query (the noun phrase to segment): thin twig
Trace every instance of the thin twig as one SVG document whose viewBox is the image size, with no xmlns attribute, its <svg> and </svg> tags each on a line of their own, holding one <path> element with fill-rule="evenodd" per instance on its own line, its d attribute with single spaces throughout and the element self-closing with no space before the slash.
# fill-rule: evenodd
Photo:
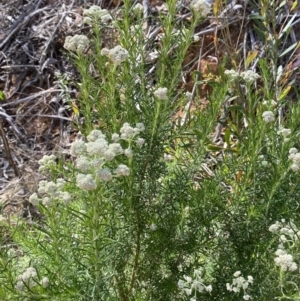
<svg viewBox="0 0 300 301">
<path fill-rule="evenodd" d="M 52 88 L 50 89 L 36 93 L 27 97 L 17 100 L 13 102 L 8 102 L 0 106 L 3 107 L 7 107 L 12 106 L 25 102 L 35 99 L 38 97 L 48 93 L 57 92 L 63 92 L 63 90 L 61 89 L 54 89 Z"/>
<path fill-rule="evenodd" d="M 0 118 L 0 135 L 2 139 L 5 151 L 7 155 L 8 160 L 14 171 L 16 176 L 19 177 L 20 177 L 20 173 L 18 169 L 13 160 L 10 149 L 8 141 L 5 133 L 3 128 L 2 121 Z"/>
</svg>

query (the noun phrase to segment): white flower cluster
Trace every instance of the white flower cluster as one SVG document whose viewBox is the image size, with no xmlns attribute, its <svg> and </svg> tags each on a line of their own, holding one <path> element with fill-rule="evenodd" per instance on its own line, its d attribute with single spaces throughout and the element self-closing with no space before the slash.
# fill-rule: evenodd
<svg viewBox="0 0 300 301">
<path fill-rule="evenodd" d="M 291 133 L 291 129 L 283 128 L 277 131 L 278 136 L 279 135 L 283 135 L 281 136 L 286 137 L 290 135 Z"/>
<path fill-rule="evenodd" d="M 242 71 L 240 75 L 243 80 L 247 83 L 252 83 L 254 82 L 261 77 L 260 75 L 255 72 L 251 70 L 246 70 L 248 71 Z"/>
<path fill-rule="evenodd" d="M 156 89 L 153 94 L 154 94 L 155 97 L 161 100 L 168 100 L 168 94 L 167 96 L 168 90 L 168 89 L 164 87 L 159 87 L 161 88 Z"/>
<path fill-rule="evenodd" d="M 283 218 L 281 221 L 277 221 L 269 227 L 269 231 L 275 234 L 279 235 L 279 243 L 278 248 L 274 255 L 278 256 L 274 259 L 276 265 L 281 267 L 282 271 L 295 271 L 297 268 L 297 264 L 293 260 L 293 256 L 286 251 L 284 244 L 288 242 L 293 243 L 299 241 L 300 233 L 296 226 L 293 222 L 287 223 Z"/>
<path fill-rule="evenodd" d="M 240 74 L 239 76 L 239 73 L 232 69 L 230 70 L 225 70 L 224 74 L 228 76 L 230 79 L 234 80 L 238 78 L 239 78 Z"/>
<path fill-rule="evenodd" d="M 239 293 L 242 289 L 244 293 L 243 298 L 244 300 L 248 300 L 252 298 L 251 297 L 246 291 L 248 289 L 249 285 L 253 283 L 253 277 L 249 275 L 247 278 L 247 280 L 242 276 L 240 271 L 238 271 L 233 274 L 234 278 L 233 279 L 232 284 L 226 283 L 226 287 L 228 291 L 231 291 L 235 293 Z"/>
<path fill-rule="evenodd" d="M 200 15 L 203 19 L 204 18 L 210 13 L 211 8 L 211 4 L 209 3 L 205 0 L 193 0 L 190 5 L 192 10 L 196 13 Z"/>
<path fill-rule="evenodd" d="M 272 99 L 270 100 L 265 100 L 261 103 L 264 105 L 269 107 L 274 108 L 278 105 L 276 101 Z"/>
<path fill-rule="evenodd" d="M 204 281 L 201 276 L 202 272 L 199 268 L 194 271 L 194 277 L 187 276 L 185 275 L 183 276 L 184 280 L 180 279 L 178 282 L 178 288 L 182 290 L 187 296 L 191 296 L 193 292 L 193 290 L 195 295 L 189 300 L 192 301 L 196 301 L 196 294 L 197 292 L 201 293 L 207 291 L 205 292 L 210 292 L 212 291 L 212 287 L 211 285 L 205 286 Z"/>
<path fill-rule="evenodd" d="M 278 249 L 275 253 L 276 257 L 277 256 L 274 260 L 276 265 L 282 267 L 280 268 L 284 271 L 293 271 L 297 270 L 297 265 L 293 260 L 293 256 L 289 254 L 284 250 L 280 249 Z"/>
<path fill-rule="evenodd" d="M 260 75 L 255 72 L 251 70 L 244 71 L 240 73 L 239 73 L 234 70 L 227 70 L 223 73 L 226 75 L 232 80 L 234 80 L 238 78 L 242 78 L 245 82 L 250 84 L 254 82 L 255 81 L 260 78 Z"/>
<path fill-rule="evenodd" d="M 117 46 L 111 49 L 104 48 L 101 50 L 101 54 L 110 58 L 115 65 L 118 65 L 125 61 L 129 58 L 129 54 L 128 51 L 119 45 L 117 45 Z"/>
<path fill-rule="evenodd" d="M 96 189 L 98 180 L 105 182 L 111 181 L 114 177 L 129 176 L 130 172 L 129 168 L 124 164 L 120 164 L 112 171 L 107 167 L 103 166 L 108 162 L 114 160 L 116 156 L 123 154 L 129 158 L 133 158 L 133 152 L 131 148 L 123 149 L 119 141 L 124 140 L 129 142 L 130 145 L 132 141 L 138 146 L 144 145 L 144 139 L 136 136 L 146 129 L 142 123 L 137 123 L 135 127 L 131 127 L 129 123 L 124 123 L 120 130 L 120 134 L 114 133 L 112 136 L 112 143 L 109 144 L 104 134 L 99 130 L 93 130 L 87 137 L 88 143 L 80 140 L 76 141 L 72 144 L 70 152 L 72 156 L 76 157 L 75 166 L 78 169 L 79 173 L 76 178 L 76 182 L 78 187 L 84 190 L 92 190 Z"/>
<path fill-rule="evenodd" d="M 45 206 L 51 206 L 56 200 L 60 201 L 64 204 L 66 205 L 70 203 L 71 199 L 71 195 L 67 192 L 66 191 L 62 191 L 66 183 L 64 179 L 60 178 L 58 178 L 55 184 L 53 181 L 48 182 L 44 180 L 40 181 L 39 184 L 38 193 L 34 193 L 29 197 L 29 202 L 34 205 L 38 205 L 40 202 Z M 42 196 L 41 197 L 40 199 L 38 195 Z"/>
<path fill-rule="evenodd" d="M 112 17 L 106 9 L 101 9 L 101 7 L 94 5 L 88 9 L 84 9 L 83 11 L 83 15 L 84 17 L 83 22 L 86 24 L 92 25 L 98 22 L 99 21 L 104 24 L 105 24 L 109 23 L 112 19 Z"/>
<path fill-rule="evenodd" d="M 194 35 L 193 37 L 193 41 L 196 42 L 200 41 L 200 37 L 198 35 Z"/>
<path fill-rule="evenodd" d="M 264 155 L 260 155 L 259 157 L 258 155 L 258 160 L 261 165 L 261 166 L 265 167 L 269 165 L 269 164 L 268 160 L 267 162 Z"/>
<path fill-rule="evenodd" d="M 292 171 L 296 172 L 300 170 L 300 152 L 298 152 L 297 148 L 292 148 L 289 150 L 289 154 L 288 158 L 290 161 L 291 159 L 293 163 L 290 168 L 291 168 Z"/>
<path fill-rule="evenodd" d="M 22 291 L 26 287 L 32 288 L 33 287 L 38 283 L 43 287 L 46 288 L 49 286 L 49 281 L 48 277 L 43 277 L 40 281 L 39 283 L 38 278 L 38 277 L 36 269 L 33 267 L 28 267 L 23 273 L 17 277 L 17 282 L 15 287 L 17 291 Z"/>
<path fill-rule="evenodd" d="M 51 156 L 45 155 L 44 154 L 43 158 L 38 161 L 39 163 L 39 171 L 41 174 L 48 175 L 51 170 L 56 164 L 56 156 L 54 155 L 49 155 Z"/>
<path fill-rule="evenodd" d="M 263 121 L 266 123 L 270 123 L 275 121 L 275 116 L 273 112 L 271 111 L 264 111 L 262 115 Z"/>
<path fill-rule="evenodd" d="M 277 135 L 279 135 L 283 137 L 284 138 L 283 140 L 284 142 L 288 142 L 290 139 L 289 140 L 288 136 L 291 135 L 291 129 L 283 128 L 281 128 L 281 129 L 277 131 Z"/>
<path fill-rule="evenodd" d="M 86 36 L 82 35 L 74 35 L 73 37 L 71 36 L 67 36 L 65 40 L 64 46 L 63 46 L 66 50 L 73 51 L 80 53 L 84 52 L 87 48 L 89 45 L 89 40 Z"/>
</svg>

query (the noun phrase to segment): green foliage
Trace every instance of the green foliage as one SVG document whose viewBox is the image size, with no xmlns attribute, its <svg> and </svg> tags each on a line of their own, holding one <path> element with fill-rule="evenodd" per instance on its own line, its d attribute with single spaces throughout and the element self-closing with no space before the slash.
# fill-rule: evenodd
<svg viewBox="0 0 300 301">
<path fill-rule="evenodd" d="M 192 43 L 195 27 L 203 20 L 193 11 L 192 23 L 176 25 L 177 1 L 169 0 L 169 14 L 159 14 L 158 18 L 164 34 L 156 49 L 150 49 L 154 37 L 146 38 L 140 13 L 134 14 L 130 2 L 125 0 L 121 19 L 116 19 L 113 24 L 116 36 L 104 50 L 101 44 L 107 28 L 96 23 L 89 35 L 90 43 L 87 53 L 75 52 L 70 56 L 80 73 L 79 95 L 76 106 L 84 122 L 77 125 L 84 137 L 81 142 L 73 142 L 70 162 L 47 157 L 41 161 L 41 169 L 50 182 L 41 182 L 38 193 L 28 200 L 38 208 L 42 217 L 37 220 L 10 220 L 2 217 L 0 221 L 1 244 L 0 255 L 0 299 L 5 300 L 102 301 L 177 300 L 248 300 L 249 295 L 254 300 L 299 300 L 299 271 L 288 257 L 288 266 L 280 262 L 280 250 L 298 265 L 299 241 L 299 176 L 297 154 L 290 151 L 294 147 L 299 148 L 299 121 L 300 106 L 297 102 L 289 103 L 284 87 L 279 87 L 276 75 L 268 67 L 268 60 L 261 58 L 259 62 L 261 86 L 257 88 L 253 73 L 225 70 L 225 63 L 220 69 L 221 75 L 204 81 L 213 89 L 204 106 L 199 87 L 205 82 L 196 80 L 194 95 L 185 94 L 178 88 L 186 52 Z M 261 18 L 256 19 L 261 35 L 266 31 L 267 1 L 261 1 Z M 149 62 L 149 54 L 155 50 L 159 54 L 154 68 Z M 117 45 L 122 47 L 122 56 L 117 56 L 111 51 Z M 285 118 L 279 122 L 278 109 L 285 112 Z M 176 117 L 179 109 L 185 107 L 181 117 Z M 273 52 L 270 57 L 275 66 L 276 57 Z M 276 230 L 269 231 L 270 225 L 276 225 Z M 69 99 L 75 106 L 75 100 Z"/>
</svg>

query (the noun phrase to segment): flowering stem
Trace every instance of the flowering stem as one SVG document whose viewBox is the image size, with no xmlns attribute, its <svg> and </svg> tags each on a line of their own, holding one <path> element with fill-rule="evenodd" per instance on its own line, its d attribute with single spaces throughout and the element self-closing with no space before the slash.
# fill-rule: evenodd
<svg viewBox="0 0 300 301">
<path fill-rule="evenodd" d="M 131 279 L 130 288 L 130 292 L 131 294 L 134 285 L 136 274 L 136 272 L 138 265 L 140 250 L 140 241 L 141 233 L 139 223 L 140 225 L 140 216 L 138 212 L 137 213 L 138 226 L 137 233 L 136 244 L 135 253 L 134 262 Z"/>
<path fill-rule="evenodd" d="M 95 199 L 93 209 L 93 214 L 92 233 L 93 243 L 94 255 L 95 275 L 95 286 L 96 290 L 100 288 L 100 267 L 99 260 L 100 256 L 99 249 L 100 251 L 99 239 L 99 235 L 100 227 L 99 229 L 100 223 L 99 225 L 100 214 L 99 210 L 101 207 L 101 201 L 102 189 L 100 188 L 97 194 L 93 199 Z"/>
<path fill-rule="evenodd" d="M 269 200 L 266 208 L 266 212 L 265 216 L 269 215 L 268 214 L 269 207 L 273 197 L 278 188 L 280 188 L 280 185 L 287 175 L 289 171 L 289 169 L 284 173 L 283 174 L 275 184 L 273 187 L 269 196 Z"/>
</svg>

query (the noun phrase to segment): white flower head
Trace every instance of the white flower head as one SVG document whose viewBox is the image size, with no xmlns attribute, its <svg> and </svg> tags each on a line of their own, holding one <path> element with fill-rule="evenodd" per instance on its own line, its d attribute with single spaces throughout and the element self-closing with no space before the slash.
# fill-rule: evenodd
<svg viewBox="0 0 300 301">
<path fill-rule="evenodd" d="M 170 154 L 164 153 L 164 158 L 163 156 L 164 161 L 171 162 L 173 160 L 173 156 Z"/>
<path fill-rule="evenodd" d="M 94 5 L 88 9 L 84 9 L 83 12 L 84 19 L 84 23 L 91 25 L 95 24 L 94 23 L 99 21 L 105 24 L 112 20 L 112 18 L 108 11 L 105 9 L 101 9 L 101 7 Z"/>
<path fill-rule="evenodd" d="M 72 199 L 70 194 L 68 192 L 64 191 L 65 192 L 60 192 L 58 198 L 66 205 L 67 205 L 71 202 L 71 198 Z"/>
<path fill-rule="evenodd" d="M 102 14 L 100 18 L 101 22 L 105 24 L 109 23 L 113 18 L 112 17 L 108 11 L 109 10 L 103 9 L 102 12 Z"/>
<path fill-rule="evenodd" d="M 39 171 L 41 173 L 47 175 L 51 169 L 52 168 L 56 165 L 56 156 L 54 155 L 49 155 L 51 156 L 45 155 L 44 155 L 42 159 L 39 160 L 39 166 L 40 164 Z"/>
<path fill-rule="evenodd" d="M 274 259 L 276 265 L 282 267 L 280 268 L 284 271 L 294 271 L 297 269 L 297 265 L 294 261 L 293 263 L 293 259 L 292 255 L 288 254 L 283 254 L 281 255 L 280 255 Z"/>
<path fill-rule="evenodd" d="M 226 283 L 226 288 L 228 291 L 232 291 L 232 285 L 231 285 L 228 283 Z"/>
<path fill-rule="evenodd" d="M 97 169 L 96 173 L 98 177 L 101 181 L 107 182 L 111 180 L 113 179 L 111 178 L 113 178 L 111 173 L 109 169 L 107 168 L 103 168 L 98 170 Z"/>
<path fill-rule="evenodd" d="M 299 165 L 300 165 L 300 153 L 298 153 L 294 154 L 294 156 L 292 158 L 294 164 Z"/>
<path fill-rule="evenodd" d="M 120 164 L 115 170 L 114 172 L 117 177 L 122 176 L 129 176 L 130 172 L 130 169 L 128 168 L 129 167 L 123 164 Z"/>
<path fill-rule="evenodd" d="M 106 140 L 102 138 L 100 138 L 93 142 L 90 142 L 86 143 L 86 148 L 89 155 L 103 156 L 105 152 L 108 148 L 108 144 Z"/>
<path fill-rule="evenodd" d="M 34 280 L 37 276 L 37 272 L 35 268 L 33 267 L 28 267 L 22 274 L 17 277 L 17 281 L 18 281 L 16 285 L 16 289 L 19 291 L 23 290 L 25 282 L 30 288 L 36 285 L 36 283 Z"/>
<path fill-rule="evenodd" d="M 168 94 L 167 96 L 168 90 L 168 89 L 164 87 L 159 87 L 161 88 L 156 89 L 153 94 L 154 94 L 155 97 L 161 100 L 168 100 Z"/>
<path fill-rule="evenodd" d="M 48 287 L 50 282 L 48 277 L 43 277 L 40 282 L 41 286 L 45 288 L 47 288 Z"/>
<path fill-rule="evenodd" d="M 56 192 L 57 191 L 57 187 L 55 183 L 52 181 L 48 182 L 47 182 L 45 186 L 45 193 L 52 194 Z"/>
<path fill-rule="evenodd" d="M 255 72 L 251 70 L 246 70 L 248 71 L 244 71 L 240 74 L 241 78 L 243 78 L 246 83 L 252 83 L 256 80 L 260 78 L 260 75 Z"/>
<path fill-rule="evenodd" d="M 263 116 L 263 121 L 266 123 L 270 123 L 274 121 L 275 121 L 275 116 L 273 112 L 271 111 L 265 111 L 264 113 L 263 111 L 262 118 Z"/>
<path fill-rule="evenodd" d="M 294 154 L 298 153 L 298 149 L 296 148 L 292 148 L 289 150 L 289 154 Z"/>
<path fill-rule="evenodd" d="M 152 223 L 149 228 L 150 228 L 151 231 L 153 231 L 157 230 L 157 225 L 153 223 Z"/>
<path fill-rule="evenodd" d="M 108 51 L 104 51 L 104 48 L 101 52 L 102 55 L 105 55 L 109 57 L 115 65 L 118 65 L 125 61 L 129 58 L 129 52 L 125 49 L 119 45 L 116 46 Z"/>
<path fill-rule="evenodd" d="M 71 155 L 75 157 L 82 155 L 84 155 L 86 151 L 86 146 L 85 142 L 81 140 L 76 140 L 78 141 L 73 142 L 70 150 Z"/>
<path fill-rule="evenodd" d="M 273 233 L 278 231 L 280 229 L 281 225 L 277 220 L 276 223 L 271 225 L 269 228 L 269 231 Z"/>
<path fill-rule="evenodd" d="M 44 155 L 43 158 L 38 161 L 39 163 L 39 165 L 47 165 L 45 166 L 55 164 L 56 158 L 56 156 L 52 154 L 53 155 L 47 156 L 49 155 Z"/>
<path fill-rule="evenodd" d="M 126 157 L 131 158 L 133 157 L 133 154 L 132 149 L 128 148 L 124 150 L 124 153 Z"/>
<path fill-rule="evenodd" d="M 205 0 L 193 0 L 190 5 L 192 10 L 196 13 L 200 15 L 203 19 L 204 18 L 210 13 L 211 8 L 211 4 L 209 3 Z"/>
<path fill-rule="evenodd" d="M 236 278 L 233 278 L 232 284 L 226 283 L 226 287 L 228 291 L 231 291 L 235 293 L 239 293 L 242 289 L 244 292 L 244 296 L 248 296 L 248 294 L 246 294 L 246 291 L 249 286 L 249 285 L 253 283 L 253 277 L 249 275 L 247 278 L 247 280 L 243 277 L 241 271 L 237 271 L 232 275 Z M 250 296 L 249 297 L 250 299 Z"/>
<path fill-rule="evenodd" d="M 115 133 L 113 134 L 112 135 L 112 140 L 113 142 L 117 142 L 121 139 L 120 138 L 119 134 Z"/>
<path fill-rule="evenodd" d="M 125 122 L 127 123 L 124 123 L 120 130 L 121 136 L 122 139 L 127 140 L 133 138 L 137 133 L 135 129 L 129 125 L 129 123 Z"/>
<path fill-rule="evenodd" d="M 103 157 L 105 160 L 106 161 L 111 161 L 115 158 L 116 154 L 110 149 L 108 149 L 104 152 Z"/>
<path fill-rule="evenodd" d="M 93 158 L 90 162 L 90 166 L 96 169 L 101 168 L 105 162 L 104 159 L 105 158 Z"/>
<path fill-rule="evenodd" d="M 179 289 L 183 289 L 185 286 L 186 282 L 181 279 L 180 279 L 177 284 Z"/>
<path fill-rule="evenodd" d="M 139 130 L 137 131 L 140 132 L 141 132 L 145 130 L 145 127 L 143 123 L 136 123 L 136 125 L 135 129 Z"/>
<path fill-rule="evenodd" d="M 23 273 L 23 275 L 22 279 L 25 280 L 30 279 L 28 278 L 33 278 L 37 276 L 37 272 L 35 268 L 34 267 L 30 267 L 26 269 L 25 273 Z"/>
<path fill-rule="evenodd" d="M 264 105 L 272 107 L 270 108 L 275 108 L 277 106 L 277 102 L 275 100 L 271 99 L 272 100 L 265 100 L 261 103 Z"/>
<path fill-rule="evenodd" d="M 225 70 L 224 74 L 230 78 L 230 79 L 234 80 L 239 77 L 239 73 L 234 70 L 230 69 L 232 70 Z"/>
<path fill-rule="evenodd" d="M 90 163 L 87 157 L 83 156 L 81 156 L 76 159 L 75 164 L 76 168 L 80 170 L 82 172 L 88 172 L 90 168 Z"/>
<path fill-rule="evenodd" d="M 105 48 L 103 48 L 100 53 L 102 54 L 100 55 L 107 56 L 108 56 L 110 51 L 109 49 Z"/>
<path fill-rule="evenodd" d="M 300 166 L 296 164 L 292 164 L 290 168 L 293 172 L 298 172 L 300 170 Z"/>
<path fill-rule="evenodd" d="M 201 293 L 202 292 L 205 290 L 205 287 L 202 282 L 202 281 L 201 277 L 198 281 L 198 279 L 194 279 L 191 285 L 191 288 L 196 290 Z"/>
<path fill-rule="evenodd" d="M 200 37 L 198 35 L 194 35 L 193 37 L 193 41 L 196 42 L 200 41 Z"/>
<path fill-rule="evenodd" d="M 64 186 L 66 183 L 66 181 L 62 178 L 58 178 L 56 181 L 56 185 L 58 190 L 61 190 Z"/>
<path fill-rule="evenodd" d="M 19 292 L 21 292 L 24 288 L 24 282 L 21 280 L 17 281 L 17 282 L 15 286 L 15 289 Z"/>
<path fill-rule="evenodd" d="M 233 287 L 232 290 L 233 292 L 238 293 L 240 292 L 240 287 Z"/>
<path fill-rule="evenodd" d="M 135 142 L 137 146 L 141 147 L 145 142 L 145 139 L 141 138 L 137 138 Z"/>
<path fill-rule="evenodd" d="M 39 204 L 39 200 L 37 195 L 38 194 L 34 193 L 29 197 L 29 202 L 33 205 L 35 206 Z"/>
<path fill-rule="evenodd" d="M 191 289 L 186 288 L 182 290 L 186 293 L 186 295 L 190 296 L 192 293 L 192 289 Z"/>
<path fill-rule="evenodd" d="M 51 206 L 53 204 L 53 200 L 49 197 L 48 196 L 44 196 L 42 199 L 42 204 L 47 207 L 47 206 Z"/>
<path fill-rule="evenodd" d="M 76 178 L 76 183 L 78 187 L 82 189 L 87 191 L 89 190 L 93 190 L 97 188 L 97 185 L 92 175 L 90 174 L 78 174 Z"/>
<path fill-rule="evenodd" d="M 73 37 L 71 36 L 67 36 L 65 40 L 64 47 L 67 50 L 76 52 L 81 53 L 85 51 L 89 45 L 89 40 L 86 36 L 82 35 L 74 35 Z"/>
<path fill-rule="evenodd" d="M 101 130 L 92 130 L 87 137 L 87 140 L 90 142 L 94 142 L 99 139 L 100 139 L 100 138 L 105 140 L 105 136 L 102 132 Z"/>
<path fill-rule="evenodd" d="M 121 145 L 119 144 L 121 143 L 113 143 L 109 144 L 109 145 L 108 149 L 114 153 L 116 155 L 123 154 L 124 151 L 123 150 Z"/>
<path fill-rule="evenodd" d="M 283 135 L 281 136 L 286 137 L 290 135 L 291 133 L 291 129 L 282 128 L 281 130 L 277 131 L 278 136 L 279 135 Z"/>
<path fill-rule="evenodd" d="M 46 193 L 45 186 L 46 188 L 47 181 L 43 180 L 42 179 L 39 183 L 38 191 L 41 195 L 42 194 Z"/>
</svg>

